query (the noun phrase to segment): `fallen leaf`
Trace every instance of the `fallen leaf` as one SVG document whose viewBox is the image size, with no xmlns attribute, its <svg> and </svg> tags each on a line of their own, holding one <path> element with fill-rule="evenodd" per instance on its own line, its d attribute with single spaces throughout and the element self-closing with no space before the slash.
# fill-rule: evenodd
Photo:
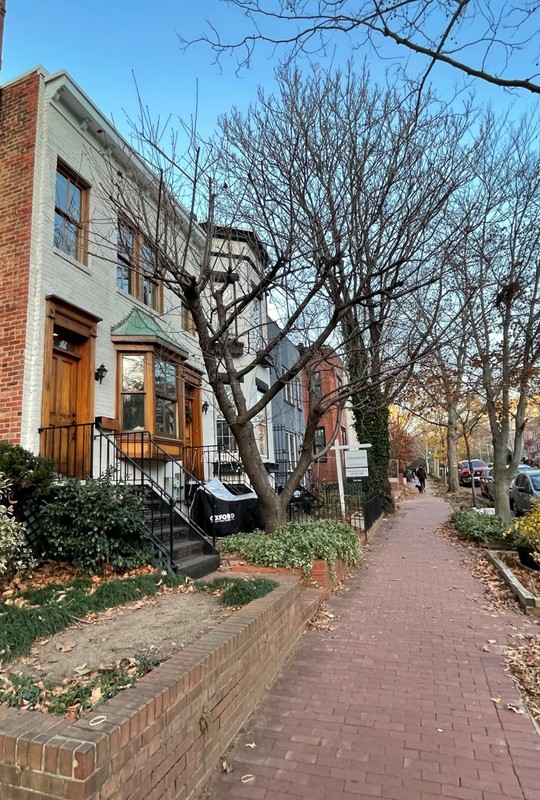
<svg viewBox="0 0 540 800">
<path fill-rule="evenodd" d="M 518 714 L 522 715 L 526 713 L 524 708 L 522 707 L 517 706 L 511 703 L 508 703 L 506 707 L 510 710 L 517 714 Z"/>
<path fill-rule="evenodd" d="M 232 767 L 225 759 L 222 763 L 222 771 L 226 773 L 228 773 L 232 772 Z"/>
<path fill-rule="evenodd" d="M 481 648 L 482 651 L 487 652 L 491 652 L 490 648 L 486 645 L 483 645 Z"/>
<path fill-rule="evenodd" d="M 246 743 L 245 747 L 255 748 L 257 747 L 256 743 L 252 742 L 253 743 Z"/>
<path fill-rule="evenodd" d="M 75 648 L 76 646 L 76 642 L 65 642 L 63 643 L 57 643 L 55 647 L 55 649 L 59 652 L 69 652 Z"/>
<path fill-rule="evenodd" d="M 496 703 L 500 703 L 501 699 L 501 697 L 499 696 L 497 697 L 491 697 L 491 700 Z"/>
</svg>

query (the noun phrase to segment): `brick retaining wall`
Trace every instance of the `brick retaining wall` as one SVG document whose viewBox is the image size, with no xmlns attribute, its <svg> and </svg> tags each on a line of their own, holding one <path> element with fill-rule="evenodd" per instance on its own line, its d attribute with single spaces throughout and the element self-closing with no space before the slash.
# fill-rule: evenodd
<svg viewBox="0 0 540 800">
<path fill-rule="evenodd" d="M 118 694 L 84 719 L 74 721 L 42 713 L 0 708 L 0 800 L 188 800 L 204 785 L 223 752 L 264 694 L 301 634 L 305 618 L 301 585 L 296 577 L 280 577 L 280 587 L 265 597 L 253 602 L 199 640 L 155 669 L 131 688 Z"/>
<path fill-rule="evenodd" d="M 349 569 L 345 563 L 341 558 L 337 558 L 334 564 L 334 571 L 330 570 L 329 563 L 324 559 L 318 559 L 314 560 L 311 572 L 308 577 L 304 576 L 301 568 L 288 569 L 284 568 L 265 567 L 252 565 L 235 565 L 227 566 L 226 569 L 235 573 L 263 574 L 268 576 L 286 574 L 294 574 L 298 576 L 304 586 L 316 586 L 325 590 L 325 595 L 328 596 L 331 590 L 344 579 L 347 574 Z"/>
</svg>

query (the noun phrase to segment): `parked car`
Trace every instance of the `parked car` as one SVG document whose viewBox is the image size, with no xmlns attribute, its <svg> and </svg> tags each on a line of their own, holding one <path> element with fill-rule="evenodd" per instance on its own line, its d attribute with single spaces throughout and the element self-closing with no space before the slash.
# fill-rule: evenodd
<svg viewBox="0 0 540 800">
<path fill-rule="evenodd" d="M 530 510 L 533 499 L 540 499 L 540 470 L 536 469 L 530 469 L 525 471 L 521 471 L 512 482 L 509 489 L 509 500 L 511 509 L 518 517 Z"/>
<path fill-rule="evenodd" d="M 458 471 L 459 483 L 464 486 L 471 485 L 471 466 L 473 473 L 475 484 L 479 484 L 481 475 L 483 475 L 489 471 L 489 466 L 485 461 L 478 459 L 472 459 L 470 462 L 466 460 L 458 462 Z"/>
<path fill-rule="evenodd" d="M 494 477 L 492 468 L 488 470 L 480 476 L 479 481 L 480 488 L 482 496 L 483 496 L 489 500 L 494 501 Z"/>
<path fill-rule="evenodd" d="M 488 499 L 494 502 L 494 478 L 493 469 L 489 469 L 487 472 L 480 476 L 479 482 L 480 484 L 481 494 Z M 526 464 L 520 464 L 517 469 L 514 478 L 520 473 L 525 472 L 533 471 L 532 467 Z"/>
</svg>

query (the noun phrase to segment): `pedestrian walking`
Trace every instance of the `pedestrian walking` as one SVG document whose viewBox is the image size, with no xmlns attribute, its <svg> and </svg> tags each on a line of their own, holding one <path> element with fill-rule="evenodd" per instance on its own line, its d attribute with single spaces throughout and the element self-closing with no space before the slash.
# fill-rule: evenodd
<svg viewBox="0 0 540 800">
<path fill-rule="evenodd" d="M 416 476 L 420 484 L 419 489 L 420 493 L 425 492 L 426 478 L 426 472 L 421 464 L 416 471 Z"/>
</svg>

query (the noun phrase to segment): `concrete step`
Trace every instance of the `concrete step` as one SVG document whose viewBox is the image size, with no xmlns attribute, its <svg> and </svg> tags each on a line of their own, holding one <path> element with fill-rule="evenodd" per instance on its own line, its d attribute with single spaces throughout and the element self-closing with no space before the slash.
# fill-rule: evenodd
<svg viewBox="0 0 540 800">
<path fill-rule="evenodd" d="M 178 574 L 184 575 L 194 579 L 204 577 L 214 571 L 219 567 L 220 559 L 218 554 L 203 555 L 194 556 L 175 562 Z"/>
</svg>

